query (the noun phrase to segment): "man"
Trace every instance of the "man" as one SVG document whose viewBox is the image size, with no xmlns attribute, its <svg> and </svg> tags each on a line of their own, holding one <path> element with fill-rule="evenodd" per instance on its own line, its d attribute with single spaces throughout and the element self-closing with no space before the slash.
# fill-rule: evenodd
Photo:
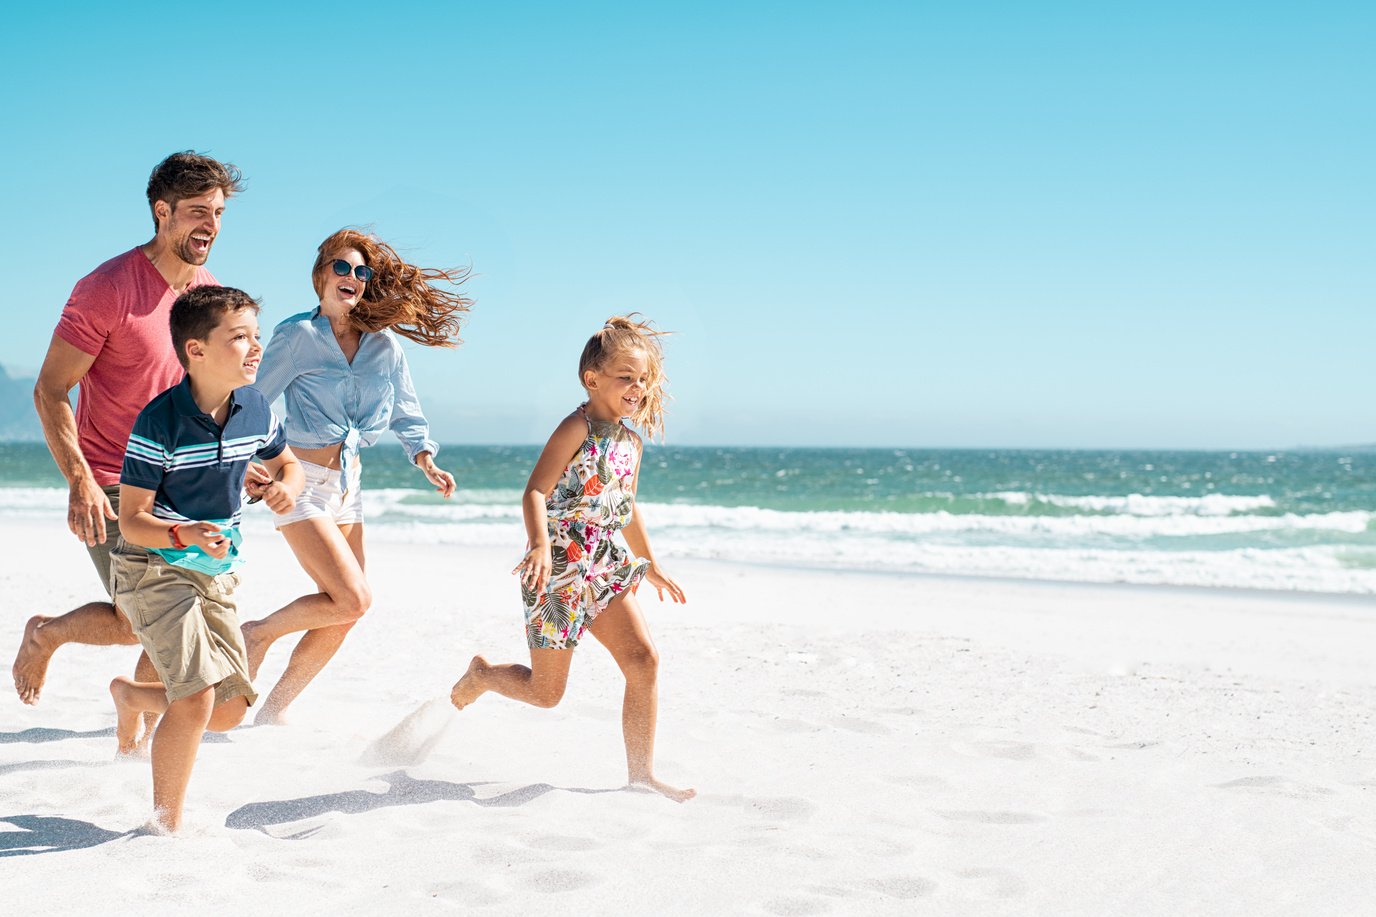
<svg viewBox="0 0 1376 917">
<path fill-rule="evenodd" d="M 68 527 L 86 546 L 109 594 L 110 551 L 116 532 L 106 524 L 118 518 L 119 480 L 125 448 L 135 418 L 144 404 L 182 379 L 182 368 L 171 345 L 168 327 L 172 302 L 191 287 L 219 284 L 204 266 L 219 231 L 227 199 L 243 189 L 238 168 L 189 151 L 172 154 L 155 167 L 148 182 L 147 195 L 155 226 L 154 239 L 105 263 L 77 283 L 57 325 L 34 389 L 35 403 L 51 453 L 69 485 Z M 52 654 L 63 644 L 137 645 L 127 619 L 108 601 L 90 602 L 58 617 L 35 616 L 28 621 L 13 668 L 15 688 L 24 704 L 37 703 Z M 139 681 L 156 680 L 156 674 L 145 654 L 135 670 Z M 77 413 L 71 411 L 67 393 L 80 384 Z"/>
</svg>

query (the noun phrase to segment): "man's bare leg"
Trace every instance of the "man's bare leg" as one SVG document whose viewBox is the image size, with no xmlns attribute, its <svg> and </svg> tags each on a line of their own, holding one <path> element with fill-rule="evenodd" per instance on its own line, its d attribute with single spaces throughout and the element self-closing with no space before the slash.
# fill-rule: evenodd
<svg viewBox="0 0 1376 917">
<path fill-rule="evenodd" d="M 131 630 L 127 619 L 109 602 L 90 602 L 58 617 L 33 616 L 28 622 L 12 669 L 16 691 L 21 701 L 27 704 L 36 704 L 45 682 L 47 669 L 52 656 L 58 648 L 67 643 L 79 643 L 89 645 L 132 645 L 138 642 Z"/>
<path fill-rule="evenodd" d="M 680 803 L 696 796 L 696 789 L 675 787 L 657 779 L 653 771 L 654 746 L 657 721 L 657 689 L 658 655 L 634 595 L 628 592 L 620 595 L 589 625 L 593 635 L 610 651 L 626 679 L 622 719 L 629 783 L 633 787 L 652 790 Z"/>
</svg>

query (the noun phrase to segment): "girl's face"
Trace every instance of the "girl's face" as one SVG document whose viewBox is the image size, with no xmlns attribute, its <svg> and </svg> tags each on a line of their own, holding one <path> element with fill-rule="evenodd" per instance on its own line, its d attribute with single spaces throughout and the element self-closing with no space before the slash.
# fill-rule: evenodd
<svg viewBox="0 0 1376 917">
<path fill-rule="evenodd" d="M 356 268 L 366 265 L 362 253 L 356 249 L 350 248 L 335 252 L 328 257 L 322 270 L 322 289 L 321 306 L 329 314 L 346 315 L 361 301 L 366 285 L 366 281 L 357 276 Z M 342 261 L 349 265 L 347 272 L 342 275 L 333 266 L 335 261 Z"/>
<path fill-rule="evenodd" d="M 633 349 L 616 352 L 598 368 L 584 371 L 584 385 L 589 395 L 589 408 L 595 419 L 607 420 L 633 416 L 646 394 L 650 376 L 650 363 L 644 351 Z"/>
</svg>

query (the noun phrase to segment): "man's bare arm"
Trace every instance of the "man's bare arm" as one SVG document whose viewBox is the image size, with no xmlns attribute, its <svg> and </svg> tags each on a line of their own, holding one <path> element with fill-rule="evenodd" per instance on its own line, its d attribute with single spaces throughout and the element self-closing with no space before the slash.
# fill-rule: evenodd
<svg viewBox="0 0 1376 917">
<path fill-rule="evenodd" d="M 105 494 L 96 483 L 90 467 L 80 449 L 75 417 L 67 396 L 88 372 L 95 358 L 54 335 L 40 371 L 34 391 L 35 405 L 50 452 L 69 485 L 69 529 L 89 546 L 106 540 L 106 519 L 115 520 L 116 516 Z"/>
</svg>

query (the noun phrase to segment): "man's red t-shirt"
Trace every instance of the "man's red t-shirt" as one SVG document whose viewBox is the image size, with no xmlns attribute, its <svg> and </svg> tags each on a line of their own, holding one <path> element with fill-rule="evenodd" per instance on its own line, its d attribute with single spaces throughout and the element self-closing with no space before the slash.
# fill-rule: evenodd
<svg viewBox="0 0 1376 917">
<path fill-rule="evenodd" d="M 177 295 L 141 249 L 137 247 L 106 262 L 76 283 L 56 328 L 56 336 L 96 359 L 80 383 L 76 417 L 79 445 L 100 486 L 118 485 L 126 446 L 136 415 L 154 396 L 178 383 L 184 373 L 172 347 L 169 328 L 170 309 Z M 190 287 L 218 283 L 208 270 L 199 266 Z"/>
</svg>

